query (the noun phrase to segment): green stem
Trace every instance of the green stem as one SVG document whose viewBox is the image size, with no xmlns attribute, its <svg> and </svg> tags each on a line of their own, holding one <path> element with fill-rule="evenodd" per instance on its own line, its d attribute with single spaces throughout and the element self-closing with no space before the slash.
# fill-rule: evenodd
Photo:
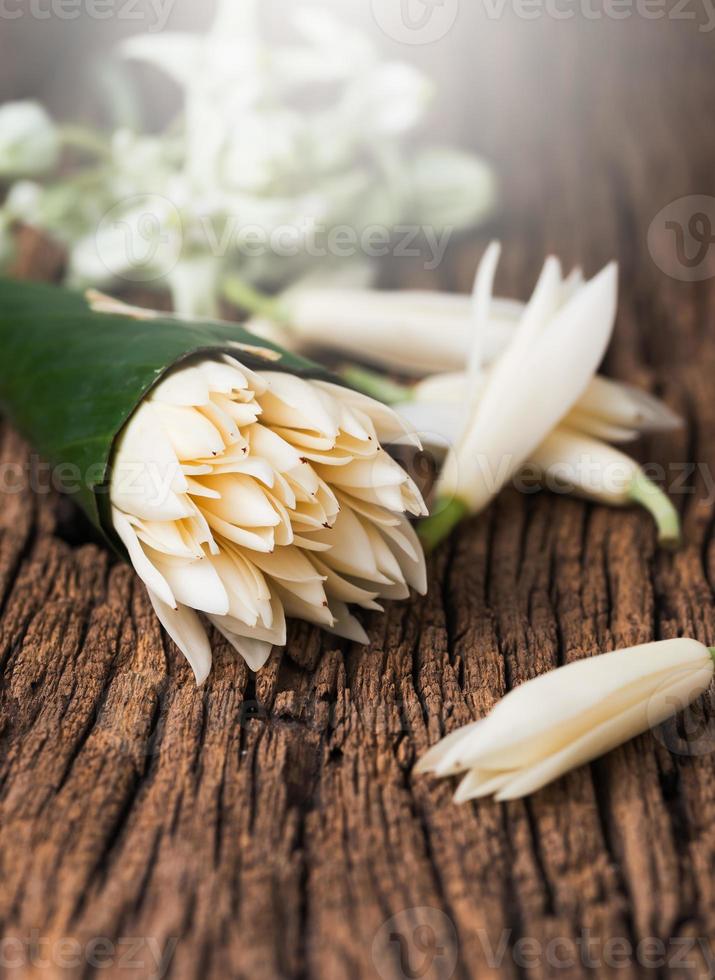
<svg viewBox="0 0 715 980">
<path fill-rule="evenodd" d="M 65 146 L 83 150 L 106 159 L 111 158 L 111 148 L 104 138 L 87 128 L 76 125 L 65 125 L 59 128 L 59 135 L 62 142 Z"/>
<path fill-rule="evenodd" d="M 712 659 L 715 661 L 715 647 L 709 647 L 708 649 Z"/>
<path fill-rule="evenodd" d="M 469 510 L 466 504 L 458 498 L 446 499 L 437 499 L 433 514 L 421 521 L 417 528 L 417 532 L 422 542 L 425 552 L 428 554 L 435 550 L 450 534 L 459 523 L 468 516 Z"/>
<path fill-rule="evenodd" d="M 664 547 L 674 549 L 681 544 L 681 533 L 679 516 L 673 504 L 661 489 L 646 477 L 643 472 L 639 471 L 632 481 L 629 490 L 629 499 L 633 502 L 639 504 L 649 511 L 655 520 L 658 530 L 659 543 Z"/>
<path fill-rule="evenodd" d="M 391 380 L 382 374 L 355 364 L 349 364 L 342 368 L 339 373 L 349 385 L 367 395 L 387 405 L 394 405 L 410 401 L 412 397 L 412 392 L 410 387 Z"/>
<path fill-rule="evenodd" d="M 261 292 L 237 276 L 227 276 L 222 283 L 223 296 L 232 304 L 250 313 L 265 317 L 282 326 L 288 327 L 288 318 L 278 299 Z"/>
</svg>

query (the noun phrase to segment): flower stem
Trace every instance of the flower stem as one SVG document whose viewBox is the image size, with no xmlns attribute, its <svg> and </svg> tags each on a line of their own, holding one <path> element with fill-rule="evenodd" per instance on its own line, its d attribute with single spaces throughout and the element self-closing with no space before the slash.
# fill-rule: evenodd
<svg viewBox="0 0 715 980">
<path fill-rule="evenodd" d="M 59 128 L 59 136 L 63 145 L 85 151 L 108 160 L 111 156 L 111 149 L 107 141 L 100 135 L 88 128 L 77 125 L 65 125 Z"/>
<path fill-rule="evenodd" d="M 438 499 L 435 506 L 435 512 L 418 525 L 417 530 L 425 551 L 428 554 L 435 550 L 450 534 L 455 527 L 468 515 L 469 509 L 463 501 L 457 498 L 451 499 Z"/>
<path fill-rule="evenodd" d="M 222 289 L 224 297 L 232 304 L 250 313 L 265 317 L 280 325 L 288 326 L 287 317 L 278 299 L 266 295 L 236 276 L 228 276 L 223 280 Z"/>
<path fill-rule="evenodd" d="M 411 401 L 412 393 L 410 387 L 395 382 L 382 374 L 355 364 L 349 364 L 341 369 L 340 374 L 349 385 L 367 395 L 388 405 L 394 405 Z"/>
<path fill-rule="evenodd" d="M 646 477 L 643 472 L 639 471 L 634 478 L 629 489 L 629 499 L 633 502 L 639 504 L 649 511 L 655 520 L 658 530 L 659 543 L 664 547 L 674 549 L 680 545 L 681 541 L 680 517 L 672 503 L 662 490 Z"/>
<path fill-rule="evenodd" d="M 708 649 L 712 659 L 715 663 L 715 647 L 709 647 Z"/>
</svg>

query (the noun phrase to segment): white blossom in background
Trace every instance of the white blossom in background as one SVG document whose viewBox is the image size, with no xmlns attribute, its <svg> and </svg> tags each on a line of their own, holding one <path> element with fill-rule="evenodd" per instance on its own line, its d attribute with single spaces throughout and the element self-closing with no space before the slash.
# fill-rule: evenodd
<svg viewBox="0 0 715 980">
<path fill-rule="evenodd" d="M 272 371 L 252 372 L 230 357 L 176 369 L 150 392 L 124 429 L 113 464 L 110 495 L 114 527 L 147 589 L 158 617 L 190 663 L 200 684 L 211 667 L 211 649 L 199 612 L 217 627 L 254 671 L 264 665 L 273 646 L 285 643 L 286 616 L 298 617 L 355 642 L 367 643 L 366 634 L 348 606 L 380 610 L 379 599 L 406 598 L 410 585 L 423 594 L 427 590 L 422 549 L 407 516 L 427 513 L 419 492 L 407 474 L 385 451 L 382 444 L 405 437 L 405 426 L 390 408 L 347 388 Z"/>
<path fill-rule="evenodd" d="M 52 168 L 57 161 L 59 153 L 59 137 L 55 126 L 43 107 L 36 102 L 29 100 L 4 103 L 0 108 L 0 179 L 41 174 Z"/>
<path fill-rule="evenodd" d="M 680 638 L 646 644 L 577 661 L 530 680 L 509 692 L 484 719 L 456 730 L 430 749 L 419 762 L 414 772 L 448 776 L 466 772 L 455 794 L 456 803 L 492 795 L 502 802 L 531 794 L 568 771 L 594 759 L 655 726 L 687 707 L 705 692 L 713 678 L 715 648 L 709 649 L 694 639 Z"/>
<path fill-rule="evenodd" d="M 59 146 L 81 151 L 85 156 L 43 183 L 28 184 L 4 206 L 7 219 L 33 225 L 58 239 L 69 251 L 68 283 L 74 287 L 107 287 L 129 281 L 171 291 L 176 311 L 183 315 L 216 315 L 222 295 L 249 297 L 246 286 L 269 292 L 292 283 L 315 267 L 345 266 L 365 259 L 361 235 L 374 225 L 387 232 L 397 224 L 426 225 L 435 236 L 477 223 L 493 206 L 495 195 L 493 173 L 479 158 L 448 148 L 405 145 L 422 120 L 433 96 L 430 81 L 409 64 L 382 59 L 371 38 L 351 26 L 325 3 L 290 3 L 288 40 L 273 43 L 263 32 L 257 0 L 220 0 L 212 27 L 203 35 L 167 31 L 130 37 L 119 47 L 120 68 L 141 62 L 169 77 L 180 90 L 181 114 L 156 136 L 120 128 L 106 136 L 76 127 L 54 128 L 41 107 L 26 103 L 0 108 L 0 177 L 29 178 L 53 166 Z M 354 255 L 330 255 L 329 229 L 344 228 L 352 234 Z M 240 237 L 246 228 L 261 235 L 258 247 Z"/>
</svg>

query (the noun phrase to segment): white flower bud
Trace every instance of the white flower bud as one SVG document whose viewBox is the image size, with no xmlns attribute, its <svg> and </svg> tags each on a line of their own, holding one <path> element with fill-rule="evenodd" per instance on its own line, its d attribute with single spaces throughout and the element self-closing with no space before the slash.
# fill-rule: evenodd
<svg viewBox="0 0 715 980">
<path fill-rule="evenodd" d="M 507 694 L 484 719 L 453 732 L 426 753 L 417 766 L 416 772 L 432 772 L 440 776 L 466 772 L 454 798 L 458 802 L 494 794 L 497 800 L 510 800 L 530 794 L 572 769 L 591 760 L 655 726 L 689 705 L 707 689 L 713 677 L 713 651 L 693 639 L 680 638 L 650 643 L 577 661 L 528 681 Z"/>
</svg>

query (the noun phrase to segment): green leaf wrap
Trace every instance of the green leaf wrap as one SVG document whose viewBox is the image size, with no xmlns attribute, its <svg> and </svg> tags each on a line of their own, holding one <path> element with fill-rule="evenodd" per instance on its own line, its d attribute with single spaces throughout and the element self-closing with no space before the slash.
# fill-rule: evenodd
<svg viewBox="0 0 715 980">
<path fill-rule="evenodd" d="M 0 408 L 23 435 L 52 466 L 68 464 L 79 479 L 77 499 L 93 523 L 117 546 L 109 515 L 108 470 L 117 435 L 146 394 L 172 367 L 196 355 L 221 352 L 233 355 L 248 368 L 279 370 L 310 378 L 337 379 L 317 365 L 252 335 L 239 324 L 217 321 L 187 321 L 168 315 L 150 319 L 92 311 L 83 295 L 43 284 L 0 279 Z M 247 345 L 279 354 L 279 359 L 270 359 L 256 351 L 246 351 L 236 345 Z"/>
</svg>

